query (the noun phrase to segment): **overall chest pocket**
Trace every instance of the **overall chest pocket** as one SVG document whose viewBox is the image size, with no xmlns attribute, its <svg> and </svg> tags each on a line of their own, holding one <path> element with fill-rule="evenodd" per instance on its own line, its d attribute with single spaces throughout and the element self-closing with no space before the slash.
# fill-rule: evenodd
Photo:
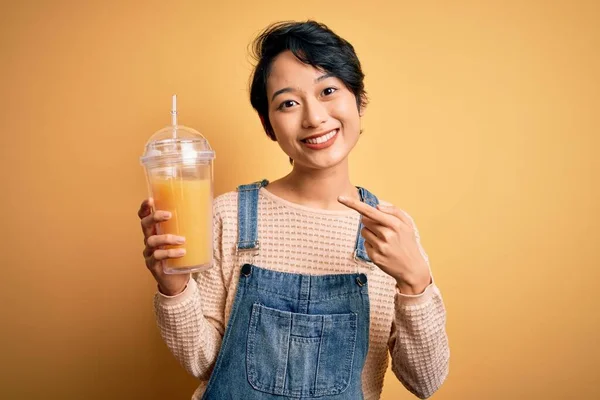
<svg viewBox="0 0 600 400">
<path fill-rule="evenodd" d="M 252 307 L 247 346 L 247 370 L 248 380 L 254 389 L 275 395 L 298 397 L 317 397 L 342 393 L 348 388 L 351 379 L 357 332 L 357 313 L 343 314 L 311 315 L 294 313 L 272 309 L 257 303 Z"/>
</svg>

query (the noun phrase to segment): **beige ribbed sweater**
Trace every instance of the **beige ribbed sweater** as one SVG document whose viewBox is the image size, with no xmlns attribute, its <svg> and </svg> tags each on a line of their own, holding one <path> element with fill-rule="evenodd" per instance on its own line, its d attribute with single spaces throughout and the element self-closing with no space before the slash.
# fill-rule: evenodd
<svg viewBox="0 0 600 400">
<path fill-rule="evenodd" d="M 246 252 L 236 253 L 237 231 L 237 192 L 230 192 L 216 198 L 214 203 L 215 263 L 213 268 L 194 276 L 181 294 L 170 297 L 157 293 L 154 301 L 158 325 L 165 343 L 187 371 L 199 379 L 200 385 L 191 399 L 201 399 L 219 351 L 234 299 L 241 265 L 250 262 L 260 267 L 284 272 L 317 275 L 337 273 L 365 273 L 368 278 L 371 311 L 369 349 L 362 375 L 363 392 L 366 400 L 379 399 L 388 362 L 388 350 L 391 355 L 393 371 L 405 387 L 420 398 L 429 397 L 440 387 L 448 374 L 449 350 L 445 327 L 446 313 L 440 292 L 433 281 L 422 294 L 413 296 L 399 294 L 394 280 L 371 263 L 355 262 L 353 255 L 360 215 L 353 210 L 332 211 L 309 208 L 289 202 L 261 188 L 259 194 L 259 219 L 258 234 L 261 245 L 259 255 Z M 421 247 L 422 256 L 429 262 L 427 255 Z"/>
</svg>

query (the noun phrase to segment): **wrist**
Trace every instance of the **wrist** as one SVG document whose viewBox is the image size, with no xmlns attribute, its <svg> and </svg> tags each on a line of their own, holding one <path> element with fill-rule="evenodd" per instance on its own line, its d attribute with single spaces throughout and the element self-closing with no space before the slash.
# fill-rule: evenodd
<svg viewBox="0 0 600 400">
<path fill-rule="evenodd" d="M 187 285 L 185 285 L 181 288 L 177 289 L 169 288 L 163 288 L 159 283 L 158 288 L 158 289 L 160 293 L 166 296 L 172 297 L 181 294 L 185 289 Z"/>
<path fill-rule="evenodd" d="M 186 288 L 188 284 L 189 280 L 189 274 L 186 279 L 183 279 L 178 282 L 159 282 L 157 286 L 160 293 L 166 296 L 172 297 L 181 294 Z"/>
<path fill-rule="evenodd" d="M 401 279 L 396 279 L 397 285 L 396 285 L 400 293 L 408 295 L 418 295 L 423 293 L 427 287 L 431 284 L 432 280 L 431 276 L 428 274 L 427 276 L 414 280 L 409 281 Z"/>
</svg>

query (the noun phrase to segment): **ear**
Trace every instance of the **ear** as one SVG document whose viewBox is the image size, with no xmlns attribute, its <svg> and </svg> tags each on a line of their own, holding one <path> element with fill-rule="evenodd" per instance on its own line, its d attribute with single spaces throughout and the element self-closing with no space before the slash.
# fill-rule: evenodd
<svg viewBox="0 0 600 400">
<path fill-rule="evenodd" d="M 362 106 L 359 109 L 359 116 L 362 117 L 365 115 L 366 107 Z"/>
</svg>

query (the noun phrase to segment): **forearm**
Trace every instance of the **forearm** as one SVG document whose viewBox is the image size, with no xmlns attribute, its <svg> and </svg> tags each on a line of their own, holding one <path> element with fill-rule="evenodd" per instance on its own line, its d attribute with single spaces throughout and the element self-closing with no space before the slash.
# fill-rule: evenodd
<svg viewBox="0 0 600 400">
<path fill-rule="evenodd" d="M 186 370 L 195 377 L 201 379 L 208 379 L 220 349 L 223 334 L 212 324 L 205 317 L 202 310 L 201 297 L 197 283 L 191 278 L 183 292 L 175 296 L 170 297 L 157 293 L 155 297 L 154 306 L 157 322 L 163 339 L 172 353 Z"/>
<path fill-rule="evenodd" d="M 438 288 L 432 282 L 422 294 L 409 296 L 398 293 L 395 299 L 395 319 L 390 340 L 390 351 L 392 359 L 392 370 L 396 376 L 408 390 L 420 398 L 427 398 L 437 391 L 447 377 L 449 369 L 449 351 L 447 334 L 445 330 L 446 314 L 442 298 Z"/>
</svg>

